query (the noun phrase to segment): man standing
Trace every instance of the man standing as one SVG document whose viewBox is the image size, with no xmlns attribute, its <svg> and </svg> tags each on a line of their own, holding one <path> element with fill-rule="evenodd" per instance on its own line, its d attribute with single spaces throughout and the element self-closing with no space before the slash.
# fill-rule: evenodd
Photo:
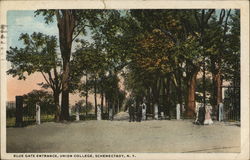
<svg viewBox="0 0 250 160">
<path fill-rule="evenodd" d="M 137 109 L 137 121 L 140 122 L 141 122 L 142 116 L 142 105 L 139 105 Z"/>
<path fill-rule="evenodd" d="M 135 105 L 133 102 L 129 107 L 129 118 L 130 118 L 129 122 L 133 121 L 134 123 L 135 119 Z"/>
</svg>

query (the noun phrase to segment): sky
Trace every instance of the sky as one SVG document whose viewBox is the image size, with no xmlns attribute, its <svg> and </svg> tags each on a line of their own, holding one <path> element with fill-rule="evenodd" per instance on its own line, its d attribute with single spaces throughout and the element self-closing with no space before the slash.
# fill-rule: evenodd
<svg viewBox="0 0 250 160">
<path fill-rule="evenodd" d="M 50 24 L 46 24 L 44 21 L 43 16 L 39 16 L 41 15 L 35 17 L 34 11 L 8 11 L 7 15 L 8 33 L 8 48 L 9 46 L 16 47 L 20 47 L 22 46 L 20 41 L 18 41 L 18 39 L 21 33 L 26 33 L 31 34 L 34 32 L 41 32 L 45 34 L 52 35 L 54 35 L 58 37 L 58 33 L 57 24 L 54 22 Z"/>
</svg>

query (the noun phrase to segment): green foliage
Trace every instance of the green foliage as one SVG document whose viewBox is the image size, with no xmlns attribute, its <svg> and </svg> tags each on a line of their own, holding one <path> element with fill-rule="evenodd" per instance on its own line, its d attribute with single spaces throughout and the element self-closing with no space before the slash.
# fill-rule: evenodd
<svg viewBox="0 0 250 160">
<path fill-rule="evenodd" d="M 73 53 L 65 56 L 69 59 L 70 64 L 69 81 L 69 88 L 72 93 L 79 92 L 84 96 L 88 96 L 89 93 L 101 94 L 108 100 L 109 104 L 119 103 L 124 100 L 126 93 L 121 90 L 119 84 L 121 74 L 124 78 L 125 89 L 131 93 L 136 99 L 142 99 L 145 95 L 148 99 L 171 105 L 184 102 L 184 97 L 188 97 L 188 87 L 193 76 L 198 72 L 202 70 L 206 70 L 214 75 L 220 73 L 223 79 L 239 83 L 240 79 L 240 16 L 239 10 L 232 11 L 223 9 L 219 10 L 210 9 L 180 10 L 167 10 L 142 9 L 138 10 L 39 10 L 34 13 L 37 15 L 43 15 L 46 23 L 56 22 L 62 24 L 66 11 L 73 20 L 69 24 L 73 25 L 72 36 L 70 44 L 75 40 L 76 46 Z M 51 72 L 61 68 L 61 61 L 56 54 L 57 44 L 57 39 L 52 36 L 47 36 L 40 33 L 33 33 L 32 35 L 22 34 L 19 39 L 23 41 L 24 48 L 10 48 L 7 55 L 7 59 L 12 63 L 12 67 L 7 73 L 20 78 L 18 79 L 25 79 L 27 75 L 37 72 L 46 73 L 50 77 L 47 83 L 48 87 L 60 89 L 61 76 L 50 76 Z M 212 95 L 212 85 L 210 80 L 206 80 L 205 90 Z M 199 79 L 197 82 L 197 92 L 204 92 L 203 83 Z M 91 40 L 84 39 L 78 35 L 86 35 L 88 33 Z M 66 44 L 60 43 L 60 49 Z M 88 106 L 86 106 L 86 112 L 88 112 Z M 201 97 L 197 96 L 199 102 Z M 83 107 L 83 102 L 79 103 Z"/>
<path fill-rule="evenodd" d="M 36 72 L 43 72 L 48 73 L 55 66 L 60 66 L 60 62 L 58 58 L 57 57 L 56 51 L 57 45 L 57 41 L 55 36 L 48 36 L 41 33 L 37 33 L 35 32 L 31 35 L 25 34 L 21 34 L 19 40 L 23 42 L 24 47 L 23 48 L 19 48 L 15 47 L 15 48 L 10 47 L 10 48 L 7 52 L 7 60 L 11 62 L 11 69 L 8 70 L 7 73 L 13 75 L 14 77 L 16 76 L 20 79 L 24 79 L 26 78 L 26 74 L 28 75 L 32 74 Z"/>
<path fill-rule="evenodd" d="M 54 114 L 56 109 L 53 98 L 52 94 L 46 91 L 42 90 L 33 90 L 33 91 L 24 95 L 23 94 L 24 100 L 24 112 L 26 116 L 35 116 L 36 112 L 36 104 L 38 104 L 41 108 L 41 114 L 44 114 L 49 115 Z"/>
<path fill-rule="evenodd" d="M 86 113 L 86 114 L 92 110 L 94 108 L 92 103 L 88 102 L 86 106 L 86 102 L 84 100 L 80 100 L 76 102 L 74 106 L 72 106 L 72 109 L 75 113 L 78 108 L 79 112 L 80 113 Z"/>
</svg>

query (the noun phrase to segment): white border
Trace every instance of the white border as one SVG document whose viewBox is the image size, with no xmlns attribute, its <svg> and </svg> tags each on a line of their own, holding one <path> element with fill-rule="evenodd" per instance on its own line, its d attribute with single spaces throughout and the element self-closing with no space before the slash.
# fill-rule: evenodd
<svg viewBox="0 0 250 160">
<path fill-rule="evenodd" d="M 158 0 L 154 1 L 118 0 L 111 0 L 99 1 L 91 0 L 77 1 L 79 0 L 69 1 L 64 0 L 62 1 L 57 0 L 53 1 L 40 1 L 36 0 L 32 1 L 0 1 L 0 24 L 6 24 L 6 20 L 7 10 L 31 10 L 47 8 L 50 9 L 94 9 L 130 9 L 143 8 L 148 9 L 152 8 L 157 9 L 185 9 L 190 8 L 194 9 L 207 8 L 234 8 L 241 9 L 241 87 L 241 96 L 241 153 L 160 153 L 152 153 L 148 154 L 144 153 L 136 153 L 136 158 L 132 159 L 194 159 L 202 159 L 206 160 L 215 159 L 225 160 L 238 159 L 249 159 L 249 2 L 247 1 L 176 1 L 168 1 Z M 0 87 L 1 91 L 1 98 L 0 96 L 1 104 L 1 159 L 14 159 L 12 154 L 6 154 L 6 116 L 5 112 L 6 92 L 6 64 L 5 55 L 1 55 L 1 65 L 0 63 L 1 71 L 1 83 Z M 25 158 L 29 160 L 33 158 Z"/>
</svg>

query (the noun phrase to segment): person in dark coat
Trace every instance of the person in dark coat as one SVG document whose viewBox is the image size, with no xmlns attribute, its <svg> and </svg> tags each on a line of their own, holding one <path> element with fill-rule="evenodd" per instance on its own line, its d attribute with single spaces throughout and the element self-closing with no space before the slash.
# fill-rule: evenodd
<svg viewBox="0 0 250 160">
<path fill-rule="evenodd" d="M 203 104 L 201 104 L 200 108 L 199 106 L 199 110 L 198 113 L 199 111 L 198 116 L 198 124 L 203 125 L 205 120 L 205 115 L 206 111 L 205 113 L 205 108 Z"/>
<path fill-rule="evenodd" d="M 135 108 L 134 104 L 131 104 L 129 107 L 129 122 L 133 121 L 134 123 L 135 119 Z"/>
<path fill-rule="evenodd" d="M 140 122 L 141 122 L 142 116 L 142 105 L 139 105 L 137 109 L 137 121 Z"/>
</svg>

